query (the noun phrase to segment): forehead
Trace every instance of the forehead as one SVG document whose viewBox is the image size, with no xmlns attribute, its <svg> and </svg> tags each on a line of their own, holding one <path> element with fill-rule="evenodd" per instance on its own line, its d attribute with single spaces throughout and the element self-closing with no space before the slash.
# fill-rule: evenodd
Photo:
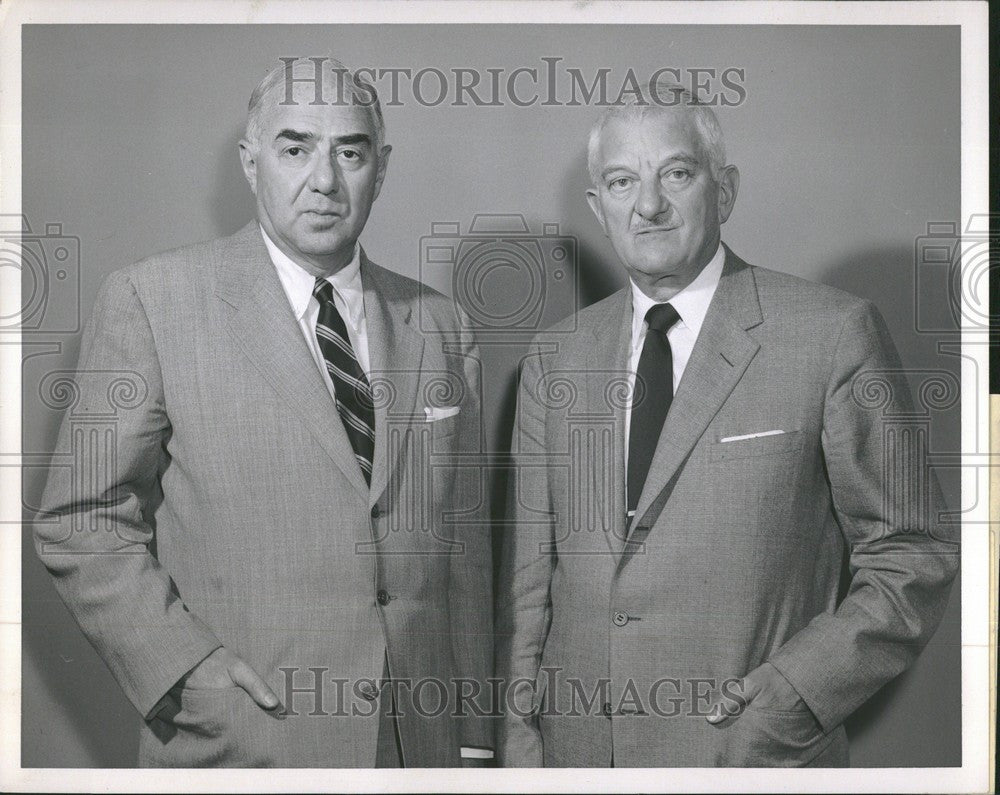
<svg viewBox="0 0 1000 795">
<path fill-rule="evenodd" d="M 322 136 L 340 136 L 362 134 L 374 137 L 374 128 L 369 110 L 353 101 L 348 93 L 340 103 L 324 99 L 323 104 L 312 104 L 315 100 L 315 92 L 312 85 L 297 84 L 291 94 L 291 103 L 285 105 L 286 89 L 282 82 L 263 95 L 261 106 L 262 129 L 266 141 L 273 138 L 276 133 L 285 128 Z"/>
<path fill-rule="evenodd" d="M 600 166 L 611 165 L 620 160 L 664 161 L 678 155 L 697 158 L 701 153 L 700 137 L 692 115 L 683 109 L 660 108 L 610 117 L 602 128 L 599 139 L 598 160 Z"/>
</svg>

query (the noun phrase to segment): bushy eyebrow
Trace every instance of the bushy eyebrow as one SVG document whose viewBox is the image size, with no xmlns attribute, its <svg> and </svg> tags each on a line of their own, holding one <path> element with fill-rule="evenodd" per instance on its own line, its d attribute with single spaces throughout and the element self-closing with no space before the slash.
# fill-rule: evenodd
<svg viewBox="0 0 1000 795">
<path fill-rule="evenodd" d="M 293 129 L 285 128 L 280 131 L 275 137 L 275 140 L 286 139 L 293 142 L 302 143 L 308 142 L 314 140 L 315 136 L 311 133 L 298 131 Z"/>
<path fill-rule="evenodd" d="M 677 163 L 683 163 L 695 167 L 700 166 L 700 161 L 696 157 L 685 154 L 675 154 L 664 161 L 664 167 Z M 632 171 L 631 167 L 621 164 L 610 164 L 603 169 L 601 173 L 602 178 L 607 178 L 608 175 L 616 171 Z"/>
<path fill-rule="evenodd" d="M 666 161 L 666 164 L 671 164 L 675 162 L 679 162 L 696 167 L 700 165 L 700 161 L 694 156 L 683 154 L 680 154 L 673 156 Z"/>
<path fill-rule="evenodd" d="M 338 137 L 333 140 L 339 145 L 362 144 L 370 145 L 372 141 L 371 137 L 367 134 L 363 133 L 358 133 Z"/>
<path fill-rule="evenodd" d="M 275 137 L 275 141 L 283 139 L 298 143 L 305 143 L 317 140 L 317 135 L 312 133 L 285 128 L 280 131 Z M 366 144 L 371 144 L 371 138 L 368 134 L 362 133 L 354 133 L 335 138 L 334 141 L 337 145 Z"/>
</svg>

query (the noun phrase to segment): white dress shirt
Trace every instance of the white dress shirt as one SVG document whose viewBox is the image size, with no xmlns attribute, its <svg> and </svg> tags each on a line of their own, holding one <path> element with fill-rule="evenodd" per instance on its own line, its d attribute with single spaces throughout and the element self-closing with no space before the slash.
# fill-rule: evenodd
<svg viewBox="0 0 1000 795">
<path fill-rule="evenodd" d="M 667 336 L 671 349 L 673 368 L 673 386 L 675 395 L 699 334 L 710 304 L 720 280 L 725 259 L 725 253 L 721 243 L 712 258 L 693 281 L 669 300 L 681 319 L 668 331 Z M 649 309 L 658 303 L 644 293 L 634 282 L 630 280 L 633 307 L 631 345 L 628 365 L 629 397 L 633 393 L 636 373 L 644 344 L 648 327 L 644 317 Z M 624 433 L 625 467 L 627 471 L 631 414 L 631 400 L 625 408 Z"/>
<path fill-rule="evenodd" d="M 316 278 L 292 260 L 274 244 L 265 231 L 261 228 L 264 241 L 294 315 L 316 364 L 323 377 L 331 396 L 334 396 L 334 387 L 316 337 L 316 328 L 319 311 L 319 302 L 313 295 Z M 360 244 L 355 243 L 353 258 L 347 266 L 324 279 L 332 285 L 335 306 L 343 319 L 357 360 L 367 376 L 371 377 L 367 330 L 362 283 L 360 273 Z"/>
<path fill-rule="evenodd" d="M 313 295 L 315 278 L 281 251 L 261 228 L 264 242 L 295 317 L 311 353 L 332 397 L 336 397 L 334 387 L 316 337 L 316 328 L 319 311 L 319 302 Z M 360 244 L 356 243 L 352 260 L 347 266 L 325 278 L 333 288 L 335 306 L 343 319 L 356 357 L 366 375 L 371 377 L 367 327 L 360 267 Z M 495 753 L 489 749 L 462 747 L 460 753 L 462 758 L 492 759 Z"/>
</svg>

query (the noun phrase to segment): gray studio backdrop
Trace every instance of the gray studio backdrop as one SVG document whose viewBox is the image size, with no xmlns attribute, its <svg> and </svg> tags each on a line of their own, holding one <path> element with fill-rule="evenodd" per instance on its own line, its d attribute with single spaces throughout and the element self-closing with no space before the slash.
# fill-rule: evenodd
<svg viewBox="0 0 1000 795">
<path fill-rule="evenodd" d="M 723 230 L 726 242 L 747 261 L 846 289 L 875 301 L 886 317 L 907 368 L 958 372 L 959 357 L 940 353 L 937 345 L 951 339 L 941 267 L 921 269 L 913 252 L 929 221 L 957 221 L 960 209 L 959 28 L 882 27 L 588 26 L 79 26 L 26 26 L 23 37 L 23 208 L 49 277 L 46 303 L 36 274 L 23 276 L 40 332 L 26 334 L 23 391 L 24 500 L 28 510 L 37 504 L 61 411 L 43 381 L 47 374 L 75 365 L 80 316 L 86 318 L 104 275 L 154 252 L 231 233 L 253 217 L 254 206 L 236 151 L 250 90 L 280 56 L 335 56 L 352 67 L 440 69 L 454 86 L 453 69 L 486 69 L 547 68 L 541 58 L 560 58 L 557 93 L 568 94 L 568 69 L 577 69 L 589 84 L 606 67 L 613 97 L 630 67 L 644 77 L 664 67 L 714 69 L 717 77 L 728 68 L 744 69 L 742 104 L 719 109 L 731 160 L 741 168 L 742 182 L 735 213 Z M 553 305 L 545 320 L 603 297 L 625 282 L 584 198 L 586 135 L 597 107 L 544 104 L 546 91 L 530 106 L 454 106 L 449 98 L 437 105 L 437 79 L 430 73 L 421 85 L 425 106 L 401 83 L 400 105 L 385 109 L 392 154 L 386 183 L 361 242 L 376 262 L 447 289 L 451 282 L 427 256 L 466 233 L 475 215 L 520 214 L 529 229 L 507 228 L 507 235 L 537 235 L 544 258 L 554 237 L 570 241 L 563 281 L 550 285 Z M 59 600 L 23 529 L 22 759 L 25 766 L 128 766 L 134 762 L 138 718 Z M 849 721 L 853 760 L 857 766 L 940 766 L 961 764 L 959 598 L 956 586 L 942 627 L 914 669 L 887 687 Z M 498 451 L 509 445 L 515 372 L 527 336 L 517 330 L 483 346 L 488 443 Z M 485 282 L 485 306 L 520 307 L 524 275 L 510 269 Z M 932 414 L 931 451 L 959 450 L 958 405 Z M 951 508 L 970 507 L 976 496 L 959 497 L 957 470 L 941 472 Z M 523 73 L 514 89 L 521 102 L 535 93 Z M 71 252 L 59 266 L 55 251 Z"/>
</svg>

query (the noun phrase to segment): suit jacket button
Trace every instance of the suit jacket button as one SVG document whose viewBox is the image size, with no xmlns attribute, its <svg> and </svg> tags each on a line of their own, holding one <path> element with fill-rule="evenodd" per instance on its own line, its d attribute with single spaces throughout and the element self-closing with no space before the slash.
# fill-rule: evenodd
<svg viewBox="0 0 1000 795">
<path fill-rule="evenodd" d="M 378 694 L 377 689 L 373 683 L 369 681 L 362 681 L 358 688 L 360 693 L 366 700 L 373 701 L 377 698 Z"/>
<path fill-rule="evenodd" d="M 379 605 L 385 606 L 390 602 L 391 598 L 387 591 L 380 589 L 377 593 L 376 598 Z"/>
<path fill-rule="evenodd" d="M 612 620 L 615 625 L 621 627 L 625 626 L 629 621 L 629 617 L 625 612 L 618 611 L 613 614 Z"/>
<path fill-rule="evenodd" d="M 378 503 L 371 508 L 371 517 L 378 519 L 381 513 Z"/>
</svg>

